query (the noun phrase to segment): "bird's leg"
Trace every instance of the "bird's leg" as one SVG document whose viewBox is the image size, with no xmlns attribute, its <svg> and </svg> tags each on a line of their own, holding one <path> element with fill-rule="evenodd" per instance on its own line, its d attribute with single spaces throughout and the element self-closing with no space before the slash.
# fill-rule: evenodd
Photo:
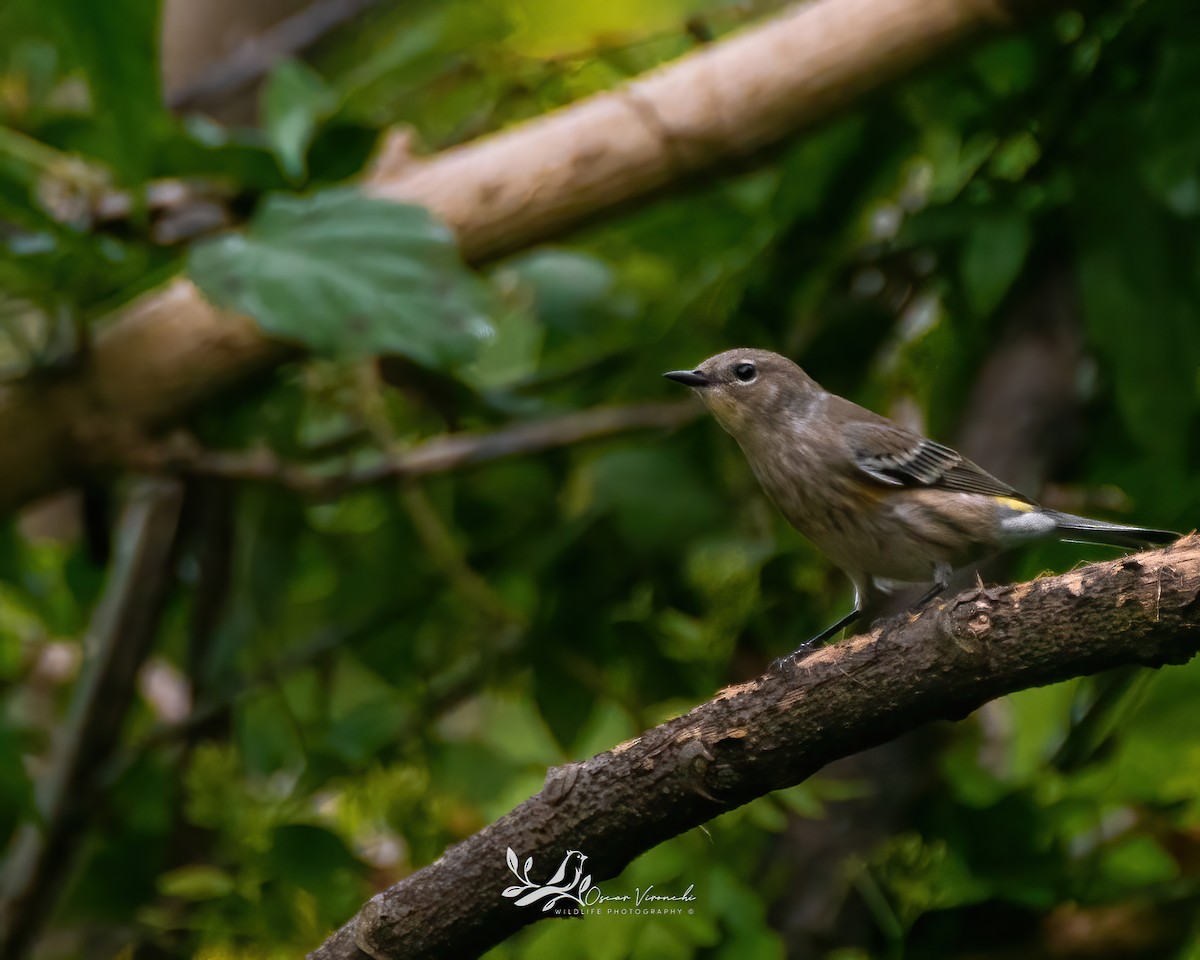
<svg viewBox="0 0 1200 960">
<path fill-rule="evenodd" d="M 790 677 L 791 671 L 798 661 L 824 645 L 841 631 L 861 617 L 865 608 L 864 589 L 855 579 L 855 596 L 853 609 L 847 614 L 812 638 L 806 641 L 790 654 L 773 661 L 771 671 L 778 673 L 786 678 Z"/>
<path fill-rule="evenodd" d="M 841 631 L 860 618 L 863 612 L 862 608 L 857 602 L 854 609 L 817 635 L 801 645 L 793 655 L 822 646 Z"/>
<path fill-rule="evenodd" d="M 855 608 L 847 614 L 812 638 L 804 642 L 791 653 L 774 661 L 771 668 L 771 672 L 775 672 L 787 678 L 791 677 L 791 672 L 798 662 L 810 653 L 823 646 L 838 633 L 861 617 L 863 610 L 860 604 L 856 602 Z"/>
<path fill-rule="evenodd" d="M 938 564 L 935 570 L 934 583 L 930 590 L 919 599 L 911 608 L 912 613 L 919 611 L 946 589 L 949 584 L 953 569 L 948 564 Z"/>
<path fill-rule="evenodd" d="M 932 587 L 913 604 L 910 609 L 911 612 L 916 612 L 921 610 L 945 589 L 945 584 L 935 583 Z"/>
</svg>

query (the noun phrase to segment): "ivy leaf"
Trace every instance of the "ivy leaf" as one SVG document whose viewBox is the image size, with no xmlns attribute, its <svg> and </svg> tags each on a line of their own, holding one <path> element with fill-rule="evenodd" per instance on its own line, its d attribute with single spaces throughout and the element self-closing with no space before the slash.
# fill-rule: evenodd
<svg viewBox="0 0 1200 960">
<path fill-rule="evenodd" d="M 189 257 L 189 274 L 206 297 L 218 307 L 248 314 L 270 335 L 300 343 L 319 354 L 345 359 L 397 353 L 434 368 L 455 367 L 472 359 L 481 341 L 492 336 L 483 283 L 461 263 L 451 232 L 423 208 L 369 198 L 355 191 L 339 188 L 304 196 L 274 195 L 268 198 L 245 232 L 228 234 L 195 246 Z"/>
</svg>

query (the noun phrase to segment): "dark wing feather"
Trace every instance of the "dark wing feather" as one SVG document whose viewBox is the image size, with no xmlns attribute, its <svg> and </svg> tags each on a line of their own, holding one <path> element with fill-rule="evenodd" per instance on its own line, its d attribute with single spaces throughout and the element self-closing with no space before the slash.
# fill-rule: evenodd
<svg viewBox="0 0 1200 960">
<path fill-rule="evenodd" d="M 1026 502 L 1032 502 L 1026 497 L 1000 481 L 952 449 L 885 421 L 878 423 L 850 423 L 844 431 L 854 462 L 861 471 L 879 482 L 898 487 L 929 487 L 1013 498 Z"/>
</svg>

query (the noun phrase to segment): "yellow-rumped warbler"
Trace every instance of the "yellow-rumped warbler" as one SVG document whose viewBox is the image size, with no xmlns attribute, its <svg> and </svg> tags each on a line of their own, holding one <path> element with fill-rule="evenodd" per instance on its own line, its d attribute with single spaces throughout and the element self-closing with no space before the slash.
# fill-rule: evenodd
<svg viewBox="0 0 1200 960">
<path fill-rule="evenodd" d="M 825 390 L 791 360 L 763 349 L 735 349 L 712 356 L 693 370 L 668 372 L 663 376 L 693 388 L 723 428 L 739 443 L 760 483 L 793 527 L 806 536 L 851 578 L 855 589 L 855 609 L 804 646 L 820 644 L 859 618 L 871 587 L 886 593 L 902 585 L 932 583 L 934 588 L 920 601 L 922 605 L 946 587 L 954 569 L 1008 547 L 1035 539 L 1050 538 L 1132 547 L 1173 542 L 1179 534 L 1088 519 L 1048 509 L 1017 492 L 953 450 Z"/>
</svg>

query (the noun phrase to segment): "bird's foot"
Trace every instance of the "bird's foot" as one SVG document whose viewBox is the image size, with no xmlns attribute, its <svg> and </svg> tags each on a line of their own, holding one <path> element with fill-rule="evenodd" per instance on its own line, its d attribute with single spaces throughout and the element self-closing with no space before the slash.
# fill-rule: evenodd
<svg viewBox="0 0 1200 960">
<path fill-rule="evenodd" d="M 773 661 L 768 671 L 769 676 L 777 676 L 788 681 L 795 678 L 798 665 L 811 654 L 825 646 L 826 642 L 825 637 L 819 636 L 809 640 L 802 644 L 794 651 Z"/>
</svg>

